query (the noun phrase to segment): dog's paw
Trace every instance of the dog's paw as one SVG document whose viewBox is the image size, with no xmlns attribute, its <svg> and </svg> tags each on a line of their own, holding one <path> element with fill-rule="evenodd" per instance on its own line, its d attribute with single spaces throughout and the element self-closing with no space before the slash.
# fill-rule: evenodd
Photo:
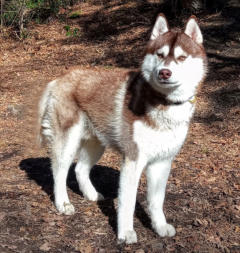
<svg viewBox="0 0 240 253">
<path fill-rule="evenodd" d="M 75 209 L 73 205 L 70 203 L 68 203 L 64 202 L 63 205 L 56 204 L 56 207 L 59 212 L 66 215 L 73 215 L 75 213 Z"/>
<path fill-rule="evenodd" d="M 176 233 L 174 226 L 173 226 L 170 224 L 166 224 L 164 225 L 154 226 L 155 231 L 157 232 L 159 236 L 164 237 L 171 237 L 175 235 Z"/>
<path fill-rule="evenodd" d="M 104 200 L 104 196 L 102 194 L 95 191 L 91 191 L 93 192 L 87 192 L 89 193 L 84 195 L 84 196 L 87 200 L 94 201 L 100 201 Z"/>
<path fill-rule="evenodd" d="M 120 235 L 119 234 L 118 240 L 118 244 L 127 243 L 125 244 L 130 244 L 137 243 L 137 236 L 135 231 L 133 230 L 127 230 L 129 231 L 125 231 L 124 234 Z"/>
</svg>

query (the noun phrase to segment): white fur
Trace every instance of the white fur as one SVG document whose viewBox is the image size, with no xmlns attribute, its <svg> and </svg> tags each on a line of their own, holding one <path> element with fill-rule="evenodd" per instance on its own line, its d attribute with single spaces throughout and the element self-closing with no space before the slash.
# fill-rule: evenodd
<svg viewBox="0 0 240 253">
<path fill-rule="evenodd" d="M 203 37 L 199 27 L 194 18 L 190 18 L 186 26 L 185 33 L 190 37 L 196 42 L 199 44 L 202 44 L 203 42 Z"/>
<path fill-rule="evenodd" d="M 155 54 L 147 54 L 144 59 L 142 66 L 142 72 L 144 77 L 151 85 L 154 89 L 166 95 L 170 99 L 175 102 L 180 102 L 188 100 L 192 96 L 194 95 L 196 88 L 201 80 L 204 74 L 204 63 L 202 58 L 193 58 L 190 54 L 184 62 L 175 63 L 177 62 L 171 60 L 171 63 L 167 66 L 164 65 L 164 61 L 158 59 L 158 56 Z M 172 72 L 172 76 L 168 79 L 168 83 L 162 83 L 159 79 L 159 71 L 164 68 L 164 69 L 168 69 Z"/>
<path fill-rule="evenodd" d="M 66 186 L 66 181 L 69 169 L 75 157 L 78 148 L 80 143 L 81 135 L 84 121 L 79 121 L 79 124 L 75 125 L 69 129 L 67 135 L 63 136 L 55 136 L 54 145 L 55 145 L 54 150 L 52 162 L 52 168 L 54 180 L 54 188 L 55 204 L 59 212 L 68 215 L 74 214 L 74 207 L 70 202 L 68 196 Z"/>
<path fill-rule="evenodd" d="M 49 82 L 43 94 L 39 103 L 39 125 L 42 129 L 43 134 L 48 141 L 51 142 L 53 137 L 52 128 L 49 120 L 51 112 L 52 112 L 52 106 L 53 100 L 51 92 L 52 92 L 52 88 L 56 85 L 56 80 Z M 41 137 L 41 135 L 39 135 L 38 138 L 39 143 L 42 143 L 43 141 Z"/>
<path fill-rule="evenodd" d="M 187 101 L 195 94 L 195 90 L 204 75 L 204 64 L 202 59 L 189 56 L 184 62 L 179 64 L 172 62 L 167 67 L 173 73 L 170 79 L 171 84 L 167 84 L 167 87 L 159 82 L 157 77 L 160 70 L 166 67 L 162 61 L 155 55 L 150 54 L 145 57 L 142 67 L 142 72 L 145 78 L 156 90 L 160 91 L 173 101 L 184 103 L 181 105 L 173 105 L 166 110 L 160 110 L 148 107 L 149 116 L 157 123 L 157 128 L 153 129 L 141 121 L 136 121 L 134 124 L 133 138 L 139 149 L 139 159 L 134 163 L 124 163 L 120 180 L 118 223 L 118 238 L 129 243 L 137 241 L 133 227 L 133 206 L 129 203 L 135 203 L 136 194 L 139 176 L 144 167 L 147 166 L 149 211 L 152 219 L 152 225 L 156 232 L 161 236 L 171 236 L 175 235 L 175 230 L 173 226 L 167 223 L 162 209 L 165 193 L 165 189 L 171 166 L 171 162 L 180 149 L 183 144 L 187 134 L 189 122 L 194 111 L 194 105 Z M 183 54 L 178 48 L 178 53 Z"/>
<path fill-rule="evenodd" d="M 52 147 L 51 151 L 52 163 L 52 169 L 54 181 L 54 188 L 55 204 L 58 211 L 69 216 L 75 212 L 74 207 L 70 202 L 67 194 L 66 181 L 69 169 L 76 155 L 82 160 L 77 164 L 75 169 L 79 187 L 83 194 L 87 199 L 95 201 L 104 198 L 101 194 L 97 193 L 89 178 L 90 169 L 98 160 L 104 151 L 104 147 L 100 145 L 98 140 L 92 136 L 91 126 L 88 123 L 86 115 L 82 112 L 79 116 L 79 122 L 71 127 L 66 133 L 59 132 L 54 123 L 54 112 L 56 101 L 57 101 L 54 94 L 54 90 L 57 84 L 56 80 L 49 83 L 40 101 L 39 110 L 42 132 L 42 134 L 50 144 Z"/>
<path fill-rule="evenodd" d="M 190 118 L 193 112 L 193 106 L 189 103 L 184 103 L 183 105 L 170 107 L 167 111 L 161 111 L 153 109 L 149 109 L 151 117 L 156 120 L 157 118 L 158 127 L 157 129 L 153 129 L 146 125 L 141 121 L 136 121 L 134 124 L 134 140 L 139 148 L 139 154 L 137 162 L 126 160 L 122 167 L 121 172 L 119 192 L 118 223 L 118 238 L 121 242 L 123 240 L 130 244 L 137 240 L 135 231 L 133 229 L 133 215 L 136 198 L 137 187 L 142 170 L 147 166 L 148 194 L 149 211 L 152 219 L 152 225 L 156 232 L 161 236 L 171 236 L 175 235 L 175 230 L 173 226 L 167 223 L 163 210 L 163 204 L 165 193 L 165 189 L 168 177 L 171 167 L 171 163 L 176 154 L 178 153 L 186 137 Z"/>
<path fill-rule="evenodd" d="M 137 238 L 136 233 L 133 228 L 133 216 L 135 207 L 136 197 L 137 190 L 140 177 L 143 170 L 146 164 L 145 156 L 141 156 L 137 161 L 131 161 L 126 157 L 121 169 L 119 188 L 118 205 L 118 239 L 120 242 L 124 241 L 129 244 L 137 242 Z"/>
<path fill-rule="evenodd" d="M 55 204 L 59 212 L 68 215 L 74 214 L 74 207 L 70 202 L 68 196 L 66 186 L 66 182 L 68 171 L 76 155 L 79 159 L 75 168 L 76 176 L 80 189 L 85 197 L 90 200 L 95 201 L 103 199 L 102 195 L 96 191 L 89 178 L 90 171 L 93 165 L 97 163 L 102 154 L 103 154 L 104 148 L 95 137 L 90 137 L 88 131 L 86 131 L 86 120 L 85 115 L 81 115 L 79 122 L 69 129 L 67 135 L 60 137 L 56 136 L 54 143 L 54 152 L 52 155 L 52 168 L 54 180 L 54 188 Z"/>
<path fill-rule="evenodd" d="M 114 111 L 114 115 L 113 119 L 109 119 L 110 124 L 111 124 L 110 126 L 113 130 L 113 134 L 116 139 L 117 140 L 119 141 L 121 130 L 122 132 L 122 125 L 123 121 L 122 116 L 124 100 L 126 92 L 126 83 L 124 83 L 120 88 L 117 93 L 114 99 L 115 105 Z"/>
<path fill-rule="evenodd" d="M 133 226 L 133 219 L 137 190 L 142 171 L 146 168 L 148 187 L 147 195 L 149 211 L 153 227 L 160 236 L 175 236 L 175 230 L 173 226 L 167 223 L 163 210 L 163 205 L 167 181 L 171 168 L 171 163 L 183 144 L 186 137 L 190 120 L 194 111 L 194 105 L 188 101 L 195 95 L 195 89 L 204 76 L 204 61 L 200 58 L 194 58 L 190 55 L 182 62 L 171 61 L 166 67 L 164 59 L 160 59 L 156 54 L 146 54 L 141 69 L 144 78 L 155 90 L 165 94 L 167 99 L 173 102 L 181 102 L 181 104 L 173 104 L 166 108 L 147 106 L 146 111 L 149 118 L 155 123 L 153 128 L 142 119 L 134 121 L 131 134 L 124 136 L 124 127 L 132 122 L 123 116 L 124 101 L 127 89 L 127 82 L 122 83 L 114 98 L 105 98 L 115 100 L 112 117 L 101 115 L 104 122 L 107 126 L 109 136 L 92 125 L 91 121 L 83 111 L 79 111 L 79 121 L 64 133 L 57 128 L 54 110 L 56 106 L 57 97 L 54 92 L 57 81 L 49 83 L 40 103 L 40 120 L 42 133 L 50 143 L 52 151 L 52 167 L 54 183 L 55 204 L 59 212 L 69 215 L 74 213 L 74 207 L 70 202 L 67 194 L 66 181 L 69 168 L 75 157 L 79 158 L 75 170 L 80 190 L 87 199 L 95 201 L 104 197 L 96 191 L 89 178 L 90 170 L 99 159 L 104 151 L 104 146 L 111 146 L 112 142 L 137 148 L 137 158 L 130 157 L 129 153 L 123 151 L 123 162 L 120 176 L 118 206 L 118 238 L 120 242 L 133 243 L 137 242 L 137 236 Z M 153 29 L 151 39 L 155 39 L 160 35 L 168 31 L 167 21 L 163 16 L 159 16 Z M 185 32 L 197 38 L 199 27 L 190 19 Z M 170 78 L 164 81 L 159 79 L 159 72 L 164 68 L 170 70 L 172 74 Z M 170 47 L 166 45 L 157 51 L 166 57 L 169 53 Z M 174 51 L 175 58 L 186 53 L 178 46 Z M 90 77 L 86 77 L 85 87 L 86 89 L 93 84 Z M 82 72 L 73 72 L 71 78 L 77 79 Z M 64 86 L 64 92 L 72 87 L 69 83 Z M 140 93 L 140 88 L 135 90 Z M 199 35 L 196 41 L 200 41 Z M 137 98 L 140 94 L 134 94 Z"/>
<path fill-rule="evenodd" d="M 155 161 L 149 165 L 147 170 L 148 192 L 147 190 L 148 207 L 152 222 L 152 225 L 155 231 L 161 236 L 175 236 L 175 230 L 173 226 L 167 223 L 163 210 L 163 206 L 165 195 L 165 190 L 168 178 L 171 168 L 171 158 L 164 160 L 159 160 Z"/>
<path fill-rule="evenodd" d="M 174 126 L 170 123 L 157 130 L 150 128 L 142 122 L 138 121 L 134 123 L 134 140 L 137 144 L 140 149 L 140 154 L 143 154 L 147 156 L 149 162 L 155 161 L 157 159 L 167 159 L 173 157 L 177 154 L 185 139 L 188 129 L 187 125 L 181 123 L 179 126 Z"/>
<path fill-rule="evenodd" d="M 150 39 L 153 40 L 157 38 L 158 36 L 163 34 L 167 32 L 168 31 L 168 27 L 166 19 L 163 16 L 159 15 L 155 23 L 154 27 L 152 31 Z"/>
<path fill-rule="evenodd" d="M 96 164 L 102 155 L 104 151 L 104 148 L 99 142 L 96 138 L 92 138 L 86 142 L 82 143 L 78 156 L 78 160 L 77 164 L 75 168 L 76 177 L 79 185 L 79 187 L 83 194 L 86 199 L 93 201 L 103 200 L 104 198 L 101 194 L 97 192 L 92 184 L 89 175 L 90 177 L 90 171 L 92 167 Z"/>
<path fill-rule="evenodd" d="M 175 59 L 176 59 L 181 56 L 187 56 L 187 53 L 179 46 L 177 46 L 174 50 L 174 55 Z"/>
<path fill-rule="evenodd" d="M 161 48 L 157 50 L 158 55 L 159 54 L 163 54 L 163 57 L 166 57 L 169 53 L 170 48 L 168 47 L 170 46 L 166 45 Z"/>
</svg>

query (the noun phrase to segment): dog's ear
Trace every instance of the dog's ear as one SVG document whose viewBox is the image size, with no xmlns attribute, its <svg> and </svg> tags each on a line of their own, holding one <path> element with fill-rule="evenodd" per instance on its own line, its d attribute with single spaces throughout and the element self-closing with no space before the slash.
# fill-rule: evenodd
<svg viewBox="0 0 240 253">
<path fill-rule="evenodd" d="M 193 39 L 196 43 L 201 44 L 203 43 L 203 37 L 200 29 L 198 24 L 197 23 L 197 18 L 195 16 L 191 16 L 187 22 L 184 33 L 186 34 Z"/>
<path fill-rule="evenodd" d="M 153 40 L 155 40 L 158 36 L 163 34 L 169 31 L 169 28 L 167 20 L 164 14 L 160 13 L 162 14 L 159 14 L 154 25 L 151 35 L 150 39 Z"/>
</svg>

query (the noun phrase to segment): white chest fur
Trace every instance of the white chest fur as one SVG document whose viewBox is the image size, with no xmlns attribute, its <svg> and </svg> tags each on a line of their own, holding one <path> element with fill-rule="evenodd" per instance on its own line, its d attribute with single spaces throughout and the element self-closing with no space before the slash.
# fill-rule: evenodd
<svg viewBox="0 0 240 253">
<path fill-rule="evenodd" d="M 169 159 L 173 158 L 179 151 L 186 137 L 188 129 L 190 119 L 194 110 L 194 106 L 189 102 L 187 102 L 182 105 L 171 106 L 166 111 L 154 109 L 150 111 L 149 115 L 156 123 L 157 127 L 153 128 L 148 125 L 142 121 L 136 121 L 134 124 L 134 141 L 136 142 L 139 149 L 140 155 L 146 156 L 147 160 L 149 161 L 157 159 Z"/>
</svg>

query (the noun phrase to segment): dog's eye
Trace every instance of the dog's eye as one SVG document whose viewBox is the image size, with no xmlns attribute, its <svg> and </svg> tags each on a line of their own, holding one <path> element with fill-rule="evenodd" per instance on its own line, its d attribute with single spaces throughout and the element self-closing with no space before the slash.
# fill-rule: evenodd
<svg viewBox="0 0 240 253">
<path fill-rule="evenodd" d="M 187 57 L 185 56 L 180 56 L 176 59 L 179 61 L 185 61 Z"/>
<path fill-rule="evenodd" d="M 157 52 L 157 56 L 161 59 L 165 58 L 164 57 L 163 53 Z"/>
</svg>

